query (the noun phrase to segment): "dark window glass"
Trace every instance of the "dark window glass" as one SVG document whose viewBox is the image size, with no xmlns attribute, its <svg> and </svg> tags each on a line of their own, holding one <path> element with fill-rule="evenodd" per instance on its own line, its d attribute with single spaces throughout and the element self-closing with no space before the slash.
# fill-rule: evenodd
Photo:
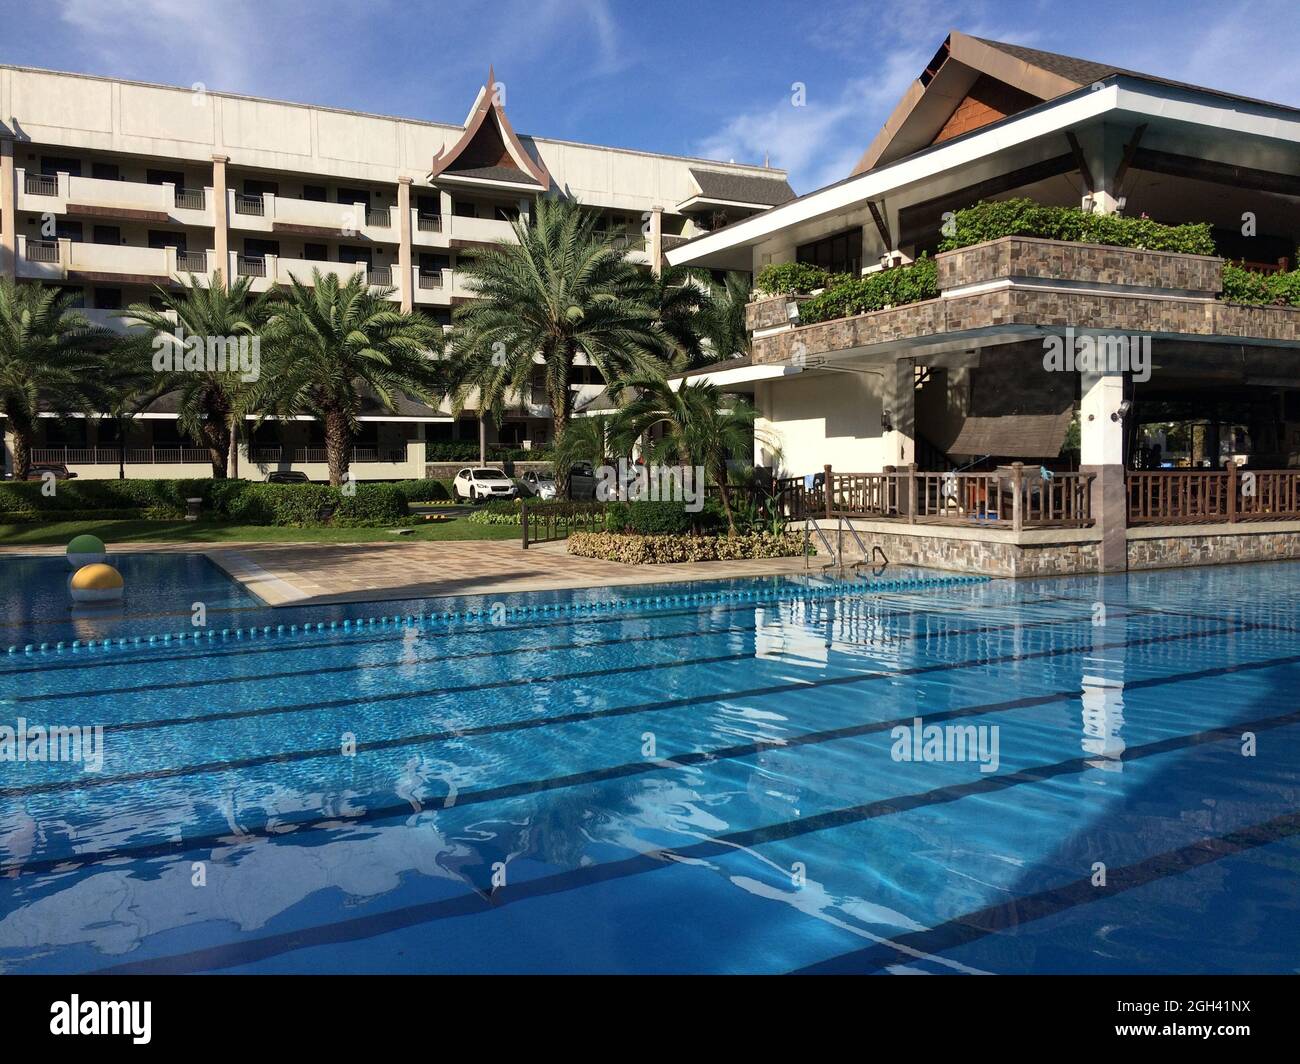
<svg viewBox="0 0 1300 1064">
<path fill-rule="evenodd" d="M 179 253 L 187 250 L 186 236 L 185 232 L 178 232 L 150 230 L 148 234 L 148 247 L 158 249 L 169 247 L 175 247 Z"/>
<path fill-rule="evenodd" d="M 244 194 L 250 196 L 260 196 L 266 193 L 270 193 L 274 195 L 279 195 L 279 189 L 278 182 L 255 179 L 244 179 Z"/>
<path fill-rule="evenodd" d="M 796 257 L 797 261 L 818 266 L 833 273 L 859 273 L 862 267 L 862 233 L 859 228 L 798 247 Z"/>
<path fill-rule="evenodd" d="M 96 179 L 107 180 L 120 180 L 119 166 L 115 163 L 92 162 L 92 177 Z"/>
<path fill-rule="evenodd" d="M 94 309 L 109 310 L 120 310 L 122 306 L 122 294 L 119 288 L 96 287 L 94 294 Z"/>
<path fill-rule="evenodd" d="M 280 254 L 279 241 L 256 238 L 244 238 L 244 252 L 245 256 L 254 258 Z"/>
<path fill-rule="evenodd" d="M 56 237 L 62 239 L 68 239 L 74 242 L 81 242 L 83 238 L 83 227 L 80 221 L 56 220 Z"/>
<path fill-rule="evenodd" d="M 180 188 L 185 187 L 184 174 L 180 172 L 157 169 L 147 169 L 146 178 L 147 183 L 156 185 L 170 183 Z"/>
<path fill-rule="evenodd" d="M 453 207 L 455 216 L 472 218 L 477 217 L 476 206 L 473 202 L 455 200 Z"/>
<path fill-rule="evenodd" d="M 92 232 L 92 239 L 94 244 L 121 245 L 121 233 L 119 227 L 110 225 L 94 225 Z"/>
<path fill-rule="evenodd" d="M 369 190 L 341 187 L 337 191 L 337 203 L 344 204 L 363 203 L 369 208 L 371 200 L 371 195 Z"/>
<path fill-rule="evenodd" d="M 42 156 L 41 163 L 41 174 L 47 176 L 54 176 L 60 172 L 65 172 L 73 176 L 81 176 L 82 171 L 80 160 L 71 158 L 62 157 Z"/>
<path fill-rule="evenodd" d="M 417 207 L 419 214 L 426 216 L 440 216 L 441 212 L 441 197 L 437 195 L 421 195 L 417 197 Z"/>
<path fill-rule="evenodd" d="M 360 247 L 340 245 L 339 250 L 339 261 L 346 263 L 364 262 L 368 267 L 372 261 L 372 249 L 368 247 Z"/>
<path fill-rule="evenodd" d="M 326 245 L 316 243 L 304 244 L 303 258 L 310 261 L 328 261 L 328 249 Z"/>
<path fill-rule="evenodd" d="M 420 253 L 418 265 L 421 272 L 436 272 L 450 268 L 450 259 L 448 255 L 431 253 Z"/>
<path fill-rule="evenodd" d="M 325 186 L 311 185 L 303 185 L 303 200 L 324 202 L 327 201 L 327 191 Z"/>
</svg>

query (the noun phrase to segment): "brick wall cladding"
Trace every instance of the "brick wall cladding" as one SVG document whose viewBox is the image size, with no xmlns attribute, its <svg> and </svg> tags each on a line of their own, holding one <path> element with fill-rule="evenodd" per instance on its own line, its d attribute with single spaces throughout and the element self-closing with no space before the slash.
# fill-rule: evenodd
<svg viewBox="0 0 1300 1064">
<path fill-rule="evenodd" d="M 998 577 L 1029 577 L 1097 574 L 1099 566 L 1098 544 L 1094 542 L 1020 545 L 998 541 L 966 540 L 920 534 L 896 534 L 861 531 L 861 535 L 868 549 L 879 545 L 892 565 L 910 565 Z M 846 554 L 851 558 L 859 555 L 846 535 Z M 835 543 L 834 527 L 826 533 Z"/>
<path fill-rule="evenodd" d="M 811 297 L 801 296 L 782 295 L 760 299 L 747 305 L 745 311 L 745 325 L 749 331 L 779 327 L 787 324 L 787 304 L 792 301 L 802 303 Z"/>
<path fill-rule="evenodd" d="M 801 343 L 805 356 L 844 351 L 898 340 L 1005 326 L 1100 327 L 1116 332 L 1238 337 L 1300 344 L 1300 307 L 1246 307 L 1206 299 L 1164 298 L 1154 295 L 1013 287 L 952 298 L 942 298 L 798 328 L 755 339 L 752 346 L 755 364 L 788 362 Z M 1172 289 L 1182 293 L 1216 294 L 1221 287 L 1222 259 L 1014 237 L 1008 237 L 938 256 L 940 290 L 1014 277 L 1060 278 L 1073 281 Z"/>
</svg>

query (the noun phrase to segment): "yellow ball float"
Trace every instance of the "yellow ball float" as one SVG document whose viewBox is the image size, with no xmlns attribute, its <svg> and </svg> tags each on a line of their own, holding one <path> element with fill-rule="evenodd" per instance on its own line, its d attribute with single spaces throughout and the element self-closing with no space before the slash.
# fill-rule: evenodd
<svg viewBox="0 0 1300 1064">
<path fill-rule="evenodd" d="M 102 563 L 94 563 L 82 567 L 73 574 L 70 584 L 70 592 L 74 601 L 80 603 L 97 603 L 117 601 L 122 598 L 124 591 L 124 582 L 120 573 L 110 565 Z"/>
</svg>

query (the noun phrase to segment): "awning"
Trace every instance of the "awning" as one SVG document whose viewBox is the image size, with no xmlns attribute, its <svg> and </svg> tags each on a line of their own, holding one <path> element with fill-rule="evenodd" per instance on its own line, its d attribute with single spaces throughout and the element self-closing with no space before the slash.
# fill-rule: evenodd
<svg viewBox="0 0 1300 1064">
<path fill-rule="evenodd" d="M 1060 413 L 1038 415 L 1012 414 L 982 417 L 974 416 L 966 418 L 955 440 L 946 449 L 950 454 L 1045 459 L 1054 458 L 1059 455 L 1072 419 L 1072 410 L 1066 410 Z"/>
</svg>

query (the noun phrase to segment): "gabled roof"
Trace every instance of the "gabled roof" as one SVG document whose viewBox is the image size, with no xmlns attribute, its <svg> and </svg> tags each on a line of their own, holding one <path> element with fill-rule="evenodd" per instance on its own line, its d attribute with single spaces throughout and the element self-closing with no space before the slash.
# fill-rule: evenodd
<svg viewBox="0 0 1300 1064">
<path fill-rule="evenodd" d="M 496 81 L 494 71 L 490 67 L 487 80 L 480 90 L 466 119 L 463 133 L 456 143 L 434 156 L 429 177 L 435 181 L 439 177 L 514 183 L 535 186 L 543 191 L 550 188 L 551 178 L 544 165 L 527 153 L 510 124 L 495 90 Z"/>
<path fill-rule="evenodd" d="M 1214 89 L 1183 83 L 1109 64 L 967 35 L 954 30 L 910 87 L 852 171 L 851 177 L 911 155 L 939 141 L 1003 119 L 1040 103 L 1118 75 L 1251 103 L 1279 106 Z"/>
</svg>

